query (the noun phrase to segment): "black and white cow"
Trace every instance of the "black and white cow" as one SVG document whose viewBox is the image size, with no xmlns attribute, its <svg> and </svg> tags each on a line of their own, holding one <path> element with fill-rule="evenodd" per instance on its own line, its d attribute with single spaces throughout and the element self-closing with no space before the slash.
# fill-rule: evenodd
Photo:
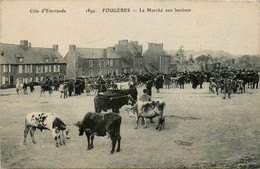
<svg viewBox="0 0 260 169">
<path fill-rule="evenodd" d="M 146 119 L 152 119 L 156 117 L 158 117 L 158 123 L 157 127 L 155 128 L 158 129 L 160 124 L 159 122 L 161 121 L 159 119 L 162 119 L 163 117 L 163 115 L 164 109 L 166 105 L 164 101 L 158 100 L 154 100 L 152 101 L 148 101 L 142 102 L 144 101 L 139 101 L 131 108 L 133 112 L 136 116 L 136 130 L 138 127 L 138 123 L 140 118 L 143 118 L 145 127 L 146 129 L 147 127 Z"/>
<path fill-rule="evenodd" d="M 65 144 L 65 139 L 69 139 L 70 138 L 68 134 L 69 134 L 69 126 L 64 123 L 58 115 L 54 113 L 42 112 L 34 112 L 27 114 L 27 115 L 25 119 L 24 141 L 25 144 L 26 142 L 26 138 L 30 130 L 30 134 L 32 138 L 32 142 L 35 144 L 34 132 L 38 129 L 42 131 L 43 130 L 47 130 L 51 131 L 53 137 L 56 143 L 56 146 L 59 147 L 59 145 Z M 65 137 L 64 135 L 65 132 Z M 58 141 L 59 138 L 59 143 Z"/>
<path fill-rule="evenodd" d="M 79 128 L 79 136 L 81 136 L 85 133 L 87 137 L 88 144 L 88 148 L 87 149 L 89 150 L 93 148 L 93 145 L 94 135 L 99 136 L 105 136 L 107 132 L 112 141 L 112 145 L 111 154 L 113 154 L 115 150 L 116 142 L 118 142 L 118 146 L 116 150 L 118 153 L 120 150 L 121 137 L 120 135 L 121 117 L 119 114 L 111 112 L 109 113 L 95 113 L 89 112 L 84 116 L 83 120 L 80 121 L 75 124 L 73 124 Z"/>
</svg>

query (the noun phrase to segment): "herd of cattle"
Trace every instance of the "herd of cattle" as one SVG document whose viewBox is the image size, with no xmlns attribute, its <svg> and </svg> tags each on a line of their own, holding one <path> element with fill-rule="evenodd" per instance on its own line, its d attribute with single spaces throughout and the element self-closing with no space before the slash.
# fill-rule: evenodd
<svg viewBox="0 0 260 169">
<path fill-rule="evenodd" d="M 114 153 L 116 145 L 117 144 L 116 152 L 120 151 L 121 136 L 120 135 L 121 117 L 119 113 L 120 108 L 125 105 L 132 105 L 129 109 L 136 116 L 136 130 L 138 126 L 139 119 L 142 118 L 145 129 L 147 126 L 146 119 L 158 118 L 156 129 L 161 130 L 164 128 L 165 123 L 165 119 L 163 115 L 165 106 L 166 106 L 165 102 L 160 100 L 145 101 L 138 101 L 137 96 L 137 85 L 141 85 L 158 77 L 150 75 L 145 75 L 140 77 L 131 77 L 124 82 L 118 82 L 109 80 L 109 83 L 102 78 L 97 79 L 94 83 L 86 83 L 85 79 L 70 80 L 62 82 L 55 90 L 60 90 L 60 98 L 66 98 L 74 93 L 74 95 L 79 95 L 85 91 L 87 94 L 92 90 L 94 90 L 96 94 L 94 100 L 95 113 L 90 112 L 86 114 L 82 120 L 74 124 L 79 130 L 79 136 L 86 135 L 88 144 L 88 150 L 93 149 L 93 144 L 94 136 L 106 136 L 107 134 L 112 141 L 112 148 L 110 152 Z M 206 81 L 210 82 L 209 89 L 209 93 L 214 92 L 214 87 L 218 95 L 218 89 L 222 89 L 224 93 L 230 97 L 231 90 L 234 92 L 245 92 L 245 86 L 246 84 L 250 85 L 255 82 L 255 77 L 250 74 L 245 74 L 239 73 L 235 75 L 227 74 L 207 74 L 203 72 L 194 72 L 192 73 L 182 73 L 177 76 L 168 77 L 164 76 L 164 79 L 170 79 L 172 84 L 178 85 L 184 88 L 184 83 L 192 83 L 192 87 L 196 88 L 199 84 L 202 88 L 202 83 Z M 34 133 L 36 129 L 44 130 L 45 129 L 50 130 L 52 134 L 57 146 L 65 144 L 65 140 L 70 138 L 69 133 L 69 126 L 65 124 L 57 114 L 44 112 L 35 112 L 27 115 L 25 120 L 24 143 L 26 143 L 26 138 L 29 131 L 33 142 L 35 144 Z M 53 83 L 50 81 L 41 84 L 41 95 L 47 90 L 51 96 L 53 89 Z M 101 113 L 102 111 L 106 112 L 110 109 L 113 111 L 109 113 Z"/>
<path fill-rule="evenodd" d="M 157 100 L 146 102 L 137 102 L 137 90 L 135 85 L 131 82 L 124 82 L 122 83 L 118 83 L 113 87 L 104 92 L 100 92 L 95 96 L 94 101 L 95 109 L 95 113 L 91 112 L 87 113 L 82 120 L 74 124 L 79 130 L 79 136 L 83 136 L 84 132 L 87 137 L 88 147 L 87 149 L 89 150 L 93 148 L 93 144 L 94 136 L 106 136 L 107 134 L 112 141 L 112 145 L 111 154 L 114 153 L 116 145 L 117 144 L 116 152 L 120 151 L 121 136 L 120 135 L 121 117 L 119 114 L 119 110 L 122 106 L 130 104 L 132 108 L 131 108 L 136 115 L 136 128 L 137 128 L 139 119 L 142 118 L 145 126 L 143 127 L 147 128 L 146 118 L 152 119 L 153 118 L 158 117 L 158 123 L 157 127 L 159 130 L 163 129 L 164 123 L 163 111 L 166 104 L 163 101 Z M 34 136 L 35 129 L 43 130 L 45 129 L 51 131 L 53 138 L 58 146 L 65 144 L 65 140 L 70 138 L 69 133 L 69 126 L 65 124 L 57 114 L 45 112 L 34 112 L 27 115 L 25 119 L 24 142 L 26 145 L 26 138 L 29 132 L 32 138 L 32 142 L 36 143 Z M 60 85 L 59 90 L 63 95 L 64 98 L 67 94 L 65 89 L 69 88 L 63 86 L 69 86 L 68 81 Z M 50 95 L 52 86 L 47 83 L 41 86 L 41 93 L 45 93 L 42 91 L 49 91 Z M 106 113 L 101 113 L 101 111 L 106 111 L 110 109 L 112 109 L 112 112 Z M 80 89 L 80 93 L 83 92 L 81 87 Z M 80 86 L 83 83 L 78 83 Z"/>
</svg>

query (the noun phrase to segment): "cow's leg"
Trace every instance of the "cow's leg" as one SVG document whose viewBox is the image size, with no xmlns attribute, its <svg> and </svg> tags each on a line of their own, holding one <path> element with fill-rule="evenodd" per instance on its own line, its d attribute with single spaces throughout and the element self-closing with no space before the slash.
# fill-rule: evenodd
<svg viewBox="0 0 260 169">
<path fill-rule="evenodd" d="M 138 124 L 140 116 L 136 115 L 136 125 L 135 129 L 139 128 L 138 127 Z"/>
<path fill-rule="evenodd" d="M 85 132 L 87 137 L 88 146 L 87 150 L 90 150 L 91 149 L 90 140 L 90 134 L 89 134 Z"/>
<path fill-rule="evenodd" d="M 26 126 L 25 125 L 24 136 L 24 145 L 26 143 L 26 139 L 28 134 L 30 130 L 30 127 Z"/>
<path fill-rule="evenodd" d="M 118 143 L 117 150 L 115 151 L 119 152 L 120 152 L 120 151 L 121 137 L 119 132 L 117 138 Z"/>
<path fill-rule="evenodd" d="M 59 147 L 60 145 L 58 141 L 59 137 L 58 138 L 59 134 L 58 136 L 59 130 L 57 129 L 53 129 L 52 132 L 53 139 L 55 140 L 56 147 Z"/>
<path fill-rule="evenodd" d="M 60 143 L 58 144 L 62 145 L 66 143 L 65 142 L 64 131 L 61 131 L 60 139 Z"/>
<path fill-rule="evenodd" d="M 33 143 L 36 144 L 35 137 L 34 139 L 34 134 L 36 130 L 36 127 L 32 127 L 30 131 L 30 133 L 32 140 Z"/>
<path fill-rule="evenodd" d="M 158 118 L 157 122 L 158 120 L 157 125 L 155 129 L 156 129 L 156 130 L 160 128 L 161 127 L 160 124 L 161 126 L 160 122 L 161 118 L 162 117 L 158 116 Z"/>
<path fill-rule="evenodd" d="M 92 134 L 91 137 L 90 148 L 93 148 L 93 146 L 94 134 Z"/>
<path fill-rule="evenodd" d="M 223 99 L 227 98 L 226 97 L 227 90 L 228 89 L 224 88 L 224 95 Z"/>
<path fill-rule="evenodd" d="M 145 127 L 144 125 L 144 128 L 147 128 L 147 125 L 146 118 L 143 117 Z"/>
<path fill-rule="evenodd" d="M 65 145 L 66 144 L 65 141 L 64 131 L 62 131 L 63 144 Z"/>
<path fill-rule="evenodd" d="M 150 119 L 150 123 L 154 123 L 153 119 L 151 117 Z"/>
<path fill-rule="evenodd" d="M 112 142 L 111 154 L 113 154 L 115 150 L 116 143 L 116 139 L 117 140 L 114 132 L 112 131 L 109 133 L 111 138 Z"/>
</svg>

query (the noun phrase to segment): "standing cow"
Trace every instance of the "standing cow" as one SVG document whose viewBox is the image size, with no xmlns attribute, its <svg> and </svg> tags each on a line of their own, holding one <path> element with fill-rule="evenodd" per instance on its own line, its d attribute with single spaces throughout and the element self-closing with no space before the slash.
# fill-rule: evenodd
<svg viewBox="0 0 260 169">
<path fill-rule="evenodd" d="M 156 117 L 158 117 L 158 124 L 157 123 L 156 129 L 158 129 L 160 124 L 160 120 L 159 119 L 162 119 L 163 117 L 163 115 L 164 109 L 166 105 L 164 101 L 158 100 L 152 100 L 154 101 L 150 101 L 142 102 L 144 101 L 139 101 L 131 108 L 133 112 L 136 116 L 136 130 L 138 127 L 138 123 L 140 118 L 143 118 L 145 126 L 143 127 L 146 128 L 147 128 L 146 118 L 150 119 L 150 120 Z"/>
<path fill-rule="evenodd" d="M 83 120 L 80 121 L 75 124 L 73 124 L 79 128 L 79 136 L 81 136 L 85 133 L 87 137 L 88 145 L 88 150 L 92 149 L 93 145 L 94 135 L 101 136 L 105 136 L 107 132 L 112 141 L 112 145 L 111 154 L 113 154 L 115 150 L 116 142 L 118 142 L 118 146 L 116 150 L 118 153 L 120 150 L 121 136 L 120 136 L 121 116 L 116 113 L 107 113 L 105 114 L 88 112 L 84 117 Z"/>
<path fill-rule="evenodd" d="M 35 144 L 36 143 L 35 141 L 34 134 L 36 130 L 36 129 L 43 130 L 47 130 L 51 131 L 53 138 L 54 139 L 56 143 L 56 147 L 59 147 L 59 145 L 65 144 L 65 139 L 69 139 L 70 138 L 68 134 L 69 134 L 69 130 L 68 126 L 64 123 L 58 115 L 54 113 L 42 112 L 35 112 L 27 114 L 27 115 L 25 119 L 24 141 L 25 144 L 26 142 L 26 138 L 30 130 L 30 134 L 32 138 L 32 142 Z M 61 141 L 59 142 L 58 143 L 58 138 Z M 65 137 L 64 135 L 65 132 Z"/>
</svg>

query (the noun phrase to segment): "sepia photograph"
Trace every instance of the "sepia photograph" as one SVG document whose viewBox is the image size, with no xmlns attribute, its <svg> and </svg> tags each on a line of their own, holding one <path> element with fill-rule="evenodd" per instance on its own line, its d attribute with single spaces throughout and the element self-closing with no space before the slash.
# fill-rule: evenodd
<svg viewBox="0 0 260 169">
<path fill-rule="evenodd" d="M 1 169 L 22 168 L 249 168 L 255 169 L 260 168 L 260 91 L 258 87 L 260 71 L 260 1 L 202 1 L 136 0 L 129 1 L 107 0 L 55 0 L 0 0 L 0 117 Z"/>
</svg>

